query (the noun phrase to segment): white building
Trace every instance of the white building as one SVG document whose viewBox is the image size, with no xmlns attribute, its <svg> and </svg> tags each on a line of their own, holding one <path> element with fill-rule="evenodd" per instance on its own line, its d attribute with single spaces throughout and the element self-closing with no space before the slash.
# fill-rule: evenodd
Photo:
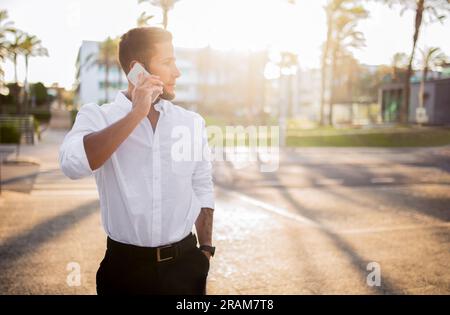
<svg viewBox="0 0 450 315">
<path fill-rule="evenodd" d="M 297 84 L 296 88 L 298 95 L 297 104 L 296 102 L 297 107 L 295 113 L 299 116 L 313 120 L 318 120 L 320 116 L 320 100 L 321 98 L 320 94 L 321 90 L 321 69 L 301 69 L 297 74 Z M 328 97 L 328 90 L 326 96 L 324 97 Z"/>
<path fill-rule="evenodd" d="M 175 52 L 176 64 L 182 75 L 177 79 L 175 91 L 176 96 L 173 102 L 177 105 L 184 106 L 182 107 L 193 109 L 197 108 L 199 100 L 199 92 L 198 90 L 199 76 L 196 63 L 196 57 L 198 50 L 185 48 L 175 47 Z"/>
<path fill-rule="evenodd" d="M 79 106 L 91 102 L 102 104 L 114 100 L 116 94 L 118 90 L 127 88 L 128 82 L 124 73 L 120 67 L 114 66 L 109 69 L 108 80 L 108 91 L 105 90 L 106 73 L 104 67 L 95 63 L 99 52 L 100 42 L 94 41 L 83 41 L 78 53 L 76 64 L 77 69 L 75 85 L 76 95 L 75 105 Z M 192 108 L 195 108 L 198 101 L 197 83 L 198 77 L 194 60 L 195 52 L 196 51 L 182 48 L 175 48 L 176 63 L 181 73 L 181 77 L 177 79 L 176 93 L 176 97 L 173 102 L 179 105 Z"/>
<path fill-rule="evenodd" d="M 126 88 L 127 84 L 127 80 L 124 74 L 116 67 L 110 67 L 108 78 L 109 83 L 108 96 L 108 100 L 106 100 L 105 81 L 105 69 L 94 62 L 97 58 L 99 51 L 100 42 L 92 41 L 83 41 L 78 53 L 76 64 L 77 69 L 76 76 L 76 98 L 75 103 L 79 106 L 83 104 L 93 102 L 98 104 L 102 104 L 113 99 L 117 90 Z"/>
<path fill-rule="evenodd" d="M 182 74 L 177 80 L 175 104 L 194 110 L 200 109 L 207 114 L 220 116 L 229 108 L 236 115 L 255 115 L 262 110 L 277 118 L 284 103 L 287 115 L 291 106 L 293 116 L 309 119 L 317 119 L 320 107 L 320 71 L 316 69 L 308 70 L 297 69 L 296 73 L 283 79 L 268 80 L 264 79 L 264 69 L 267 62 L 267 52 L 256 52 L 246 53 L 231 51 L 219 51 L 208 48 L 185 48 L 175 47 L 176 64 Z M 83 41 L 77 56 L 76 99 L 75 104 L 79 106 L 86 103 L 93 102 L 100 104 L 113 100 L 119 89 L 127 89 L 127 77 L 119 67 L 110 68 L 108 77 L 109 87 L 107 94 L 105 90 L 105 70 L 94 62 L 99 51 L 100 42 L 90 41 Z"/>
</svg>

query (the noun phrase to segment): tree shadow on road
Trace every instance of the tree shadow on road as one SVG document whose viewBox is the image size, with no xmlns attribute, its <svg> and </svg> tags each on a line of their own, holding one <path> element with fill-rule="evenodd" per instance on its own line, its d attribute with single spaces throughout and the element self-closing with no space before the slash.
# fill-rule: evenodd
<svg viewBox="0 0 450 315">
<path fill-rule="evenodd" d="M 386 189 L 382 191 L 385 201 L 390 203 L 394 207 L 398 209 L 408 209 L 406 210 L 398 210 L 406 215 L 411 210 L 419 214 L 433 217 L 441 221 L 446 222 L 450 222 L 450 211 L 447 210 L 450 203 L 450 197 L 428 198 L 424 196 L 413 195 L 408 191 L 400 189 Z M 374 211 L 378 210 L 374 201 L 378 197 L 380 187 L 394 187 L 398 188 L 407 185 L 415 184 L 410 182 L 410 178 L 402 174 L 396 173 L 390 175 L 395 181 L 391 183 L 364 185 L 351 185 L 347 182 L 343 182 L 342 186 L 356 186 L 359 188 L 372 188 L 364 191 L 367 196 L 366 202 L 334 189 L 327 189 L 327 193 L 331 194 L 348 201 L 354 204 L 358 204 Z M 368 168 L 361 165 L 354 166 L 350 169 L 345 167 L 328 165 L 330 166 L 324 168 L 318 167 L 314 169 L 315 175 L 324 178 L 356 178 L 360 177 L 365 178 L 370 178 L 376 176 Z M 430 182 L 419 182 L 419 184 L 439 184 L 439 182 Z M 350 173 L 357 173 L 362 176 L 355 176 Z"/>
<path fill-rule="evenodd" d="M 262 173 L 266 178 L 280 182 L 281 189 L 279 190 L 285 200 L 289 202 L 298 212 L 300 214 L 320 227 L 320 231 L 343 253 L 348 257 L 355 270 L 360 271 L 362 277 L 367 277 L 366 268 L 369 261 L 360 256 L 354 248 L 344 239 L 319 221 L 314 211 L 305 207 L 306 206 L 300 204 L 292 195 L 288 190 L 288 188 L 281 183 L 275 171 L 271 173 Z M 372 289 L 381 294 L 388 294 L 398 292 L 398 290 L 384 274 L 383 278 L 382 285 L 372 287 Z"/>
<path fill-rule="evenodd" d="M 7 273 L 13 271 L 18 263 L 36 251 L 44 244 L 52 241 L 66 231 L 70 229 L 78 222 L 88 217 L 98 211 L 99 207 L 98 199 L 81 205 L 77 207 L 45 221 L 37 225 L 30 230 L 24 232 L 18 235 L 5 239 L 0 246 L 0 269 L 3 275 L 7 275 Z"/>
<path fill-rule="evenodd" d="M 12 165 L 15 169 L 15 175 L 7 178 L 2 178 L 1 184 L 3 190 L 7 190 L 19 192 L 24 193 L 30 193 L 33 189 L 34 184 L 38 176 L 43 174 L 52 173 L 56 170 L 59 171 L 59 169 L 54 169 L 42 171 L 39 171 L 40 166 L 35 164 L 29 164 L 27 165 Z M 3 168 L 4 168 L 9 165 L 4 165 Z"/>
</svg>

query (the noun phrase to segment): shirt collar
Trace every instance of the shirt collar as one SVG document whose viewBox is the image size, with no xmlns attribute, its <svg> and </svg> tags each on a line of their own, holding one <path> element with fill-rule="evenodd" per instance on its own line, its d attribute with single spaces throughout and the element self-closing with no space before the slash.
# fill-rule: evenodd
<svg viewBox="0 0 450 315">
<path fill-rule="evenodd" d="M 132 107 L 132 103 L 128 98 L 126 95 L 127 90 L 121 90 L 117 92 L 117 94 L 114 103 L 118 106 L 123 109 L 127 112 L 131 111 Z M 155 109 L 161 113 L 166 114 L 168 109 L 169 103 L 168 105 L 169 102 L 161 98 L 160 98 L 158 102 L 154 105 Z"/>
<path fill-rule="evenodd" d="M 163 113 L 164 114 L 166 114 L 167 106 L 167 104 L 165 100 L 161 99 L 154 105 L 156 110 Z"/>
</svg>

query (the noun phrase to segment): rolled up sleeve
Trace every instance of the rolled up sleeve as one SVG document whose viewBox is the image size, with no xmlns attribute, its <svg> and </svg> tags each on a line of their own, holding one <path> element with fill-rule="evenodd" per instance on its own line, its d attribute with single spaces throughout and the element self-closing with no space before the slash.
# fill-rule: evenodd
<svg viewBox="0 0 450 315">
<path fill-rule="evenodd" d="M 84 136 L 96 131 L 103 129 L 105 127 L 102 123 L 102 119 L 99 106 L 95 104 L 87 104 L 82 106 L 76 117 L 75 122 L 71 130 L 67 133 L 59 150 L 59 162 L 62 172 L 68 177 L 72 179 L 79 179 L 96 173 L 100 171 L 101 167 L 94 170 L 91 169 L 87 157 L 84 145 Z"/>
<path fill-rule="evenodd" d="M 208 139 L 207 132 L 205 126 L 205 122 L 203 118 L 201 118 L 202 124 L 202 152 L 207 153 L 202 155 L 201 160 L 196 162 L 196 166 L 193 174 L 192 183 L 193 188 L 196 195 L 200 202 L 202 208 L 208 208 L 215 209 L 214 194 L 214 187 L 212 175 L 212 164 L 210 160 L 210 149 L 208 143 Z"/>
</svg>

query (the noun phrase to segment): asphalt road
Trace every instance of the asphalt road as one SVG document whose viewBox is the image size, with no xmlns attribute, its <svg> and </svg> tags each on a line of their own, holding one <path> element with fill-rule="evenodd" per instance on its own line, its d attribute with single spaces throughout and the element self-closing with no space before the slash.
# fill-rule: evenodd
<svg viewBox="0 0 450 315">
<path fill-rule="evenodd" d="M 262 173 L 258 163 L 215 162 L 216 202 L 214 237 L 218 252 L 211 262 L 208 284 L 208 294 L 432 294 L 450 294 L 450 147 L 419 149 L 372 149 L 312 148 L 282 151 L 279 168 L 276 172 Z M 17 173 L 11 167 L 0 202 L 0 294 L 95 294 L 95 274 L 105 249 L 105 235 L 101 227 L 98 198 L 93 177 L 75 181 L 65 178 L 58 168 L 56 157 L 58 144 L 62 139 L 64 132 L 49 131 L 40 145 L 22 148 L 22 154 L 35 157 L 41 162 L 39 170 L 31 169 Z M 79 267 L 80 283 L 72 280 Z"/>
</svg>

